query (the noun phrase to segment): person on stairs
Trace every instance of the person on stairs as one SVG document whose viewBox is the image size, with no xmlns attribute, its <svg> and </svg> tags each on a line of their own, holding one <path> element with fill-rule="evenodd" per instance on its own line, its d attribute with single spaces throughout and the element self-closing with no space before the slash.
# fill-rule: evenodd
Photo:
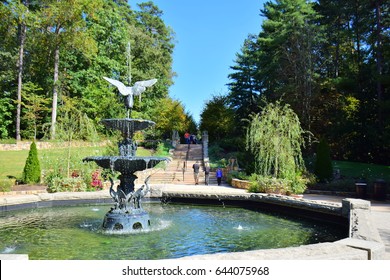
<svg viewBox="0 0 390 280">
<path fill-rule="evenodd" d="M 190 133 L 187 132 L 189 131 L 185 132 L 184 136 L 185 140 L 185 144 L 190 144 Z"/>
<path fill-rule="evenodd" d="M 205 175 L 205 185 L 209 185 L 209 181 L 210 167 L 208 162 L 206 162 L 205 165 L 204 169 Z"/>
<path fill-rule="evenodd" d="M 193 165 L 194 175 L 195 185 L 198 185 L 199 181 L 199 170 L 200 168 L 199 161 L 196 161 Z"/>
<path fill-rule="evenodd" d="M 216 175 L 218 186 L 222 185 L 221 184 L 223 173 L 221 169 L 222 168 L 218 168 L 216 172 Z"/>
</svg>

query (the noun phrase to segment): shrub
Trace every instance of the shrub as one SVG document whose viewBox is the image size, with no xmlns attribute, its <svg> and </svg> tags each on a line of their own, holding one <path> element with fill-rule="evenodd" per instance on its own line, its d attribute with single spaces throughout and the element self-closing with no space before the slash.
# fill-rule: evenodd
<svg viewBox="0 0 390 280">
<path fill-rule="evenodd" d="M 330 149 L 328 144 L 326 140 L 325 139 L 321 139 L 317 147 L 317 154 L 315 162 L 314 172 L 320 182 L 330 182 L 333 176 L 333 170 L 330 153 Z"/>
<path fill-rule="evenodd" d="M 145 148 L 146 149 L 152 149 L 156 150 L 160 142 L 158 141 L 144 141 L 139 144 L 139 145 Z"/>
<path fill-rule="evenodd" d="M 17 143 L 16 140 L 17 139 L 11 138 L 7 138 L 3 139 L 0 139 L 0 144 L 15 144 Z"/>
<path fill-rule="evenodd" d="M 158 156 L 168 156 L 170 155 L 169 152 L 170 149 L 173 148 L 169 142 L 163 141 L 165 142 L 161 142 L 157 144 L 155 155 Z"/>
<path fill-rule="evenodd" d="M 302 194 L 306 189 L 306 184 L 308 183 L 308 179 L 298 174 L 292 179 L 284 179 L 272 177 L 258 175 L 256 174 L 252 174 L 249 179 L 250 181 L 250 186 L 248 190 L 249 192 L 260 193 L 270 193 L 286 195 L 293 194 Z"/>
<path fill-rule="evenodd" d="M 235 178 L 241 180 L 247 180 L 251 177 L 246 174 L 246 173 L 241 171 L 233 170 L 226 175 L 226 179 L 227 183 L 231 184 L 232 179 Z"/>
<path fill-rule="evenodd" d="M 100 170 L 97 170 L 92 173 L 92 179 L 91 184 L 90 182 L 92 188 L 96 190 L 102 190 L 103 188 L 103 183 L 100 176 Z"/>
<path fill-rule="evenodd" d="M 0 179 L 0 192 L 10 192 L 12 189 L 13 184 L 14 186 L 15 180 L 9 179 L 8 179 Z"/>
<path fill-rule="evenodd" d="M 26 183 L 27 184 L 35 183 L 39 183 L 41 179 L 41 170 L 39 161 L 38 156 L 38 154 L 35 142 L 32 142 L 28 156 L 26 160 L 25 166 L 23 172 L 22 178 L 22 182 Z"/>
<path fill-rule="evenodd" d="M 87 190 L 87 186 L 82 178 L 77 177 L 75 178 L 65 178 L 55 177 L 50 180 L 50 181 L 48 185 L 48 191 L 51 192 L 80 192 L 85 191 Z"/>
<path fill-rule="evenodd" d="M 80 164 L 77 169 L 74 169 L 71 173 L 72 176 L 68 178 L 64 169 L 60 163 L 56 165 L 53 161 L 53 169 L 48 171 L 44 176 L 44 180 L 48 187 L 48 192 L 67 192 L 90 191 L 99 190 L 103 187 L 102 182 L 102 178 L 104 174 L 100 174 L 100 169 L 97 173 L 96 168 L 94 163 L 88 163 Z M 109 176 L 113 176 L 110 172 Z"/>
<path fill-rule="evenodd" d="M 250 182 L 249 192 L 262 193 L 266 193 L 285 194 L 290 191 L 291 191 L 289 187 L 289 183 L 287 179 L 280 179 L 273 177 L 268 177 L 255 174 L 252 174 L 250 178 Z"/>
<path fill-rule="evenodd" d="M 291 193 L 296 194 L 303 194 L 304 192 L 307 188 L 307 183 L 311 180 L 300 175 L 296 175 L 291 181 L 290 179 L 290 185 Z M 287 194 L 289 194 L 288 191 Z"/>
</svg>

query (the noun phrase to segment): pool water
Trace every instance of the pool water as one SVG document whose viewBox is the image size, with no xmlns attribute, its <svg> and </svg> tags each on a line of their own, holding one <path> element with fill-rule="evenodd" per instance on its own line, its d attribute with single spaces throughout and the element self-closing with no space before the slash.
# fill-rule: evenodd
<svg viewBox="0 0 390 280">
<path fill-rule="evenodd" d="M 331 242 L 345 237 L 345 230 L 334 225 L 300 219 L 296 219 L 234 207 L 173 204 L 143 203 L 144 209 L 149 212 L 151 223 L 151 229 L 126 232 L 108 232 L 102 231 L 101 226 L 105 213 L 110 209 L 111 205 L 103 204 L 61 207 L 39 208 L 5 212 L 0 212 L 0 253 L 29 254 L 29 259 L 60 260 L 140 260 L 167 259 L 176 258 L 198 254 L 205 254 L 288 247 L 323 242 Z"/>
</svg>

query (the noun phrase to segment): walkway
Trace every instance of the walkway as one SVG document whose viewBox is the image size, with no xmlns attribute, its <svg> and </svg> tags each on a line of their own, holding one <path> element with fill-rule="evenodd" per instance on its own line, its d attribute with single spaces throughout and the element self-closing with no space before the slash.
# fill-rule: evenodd
<svg viewBox="0 0 390 280">
<path fill-rule="evenodd" d="M 387 260 L 390 260 L 390 201 L 379 201 L 371 200 L 371 214 L 374 225 L 378 230 L 379 233 L 382 240 L 385 245 L 386 257 Z M 310 194 L 306 194 L 302 197 L 305 199 L 320 201 L 323 201 L 340 203 L 346 197 L 323 195 Z"/>
</svg>

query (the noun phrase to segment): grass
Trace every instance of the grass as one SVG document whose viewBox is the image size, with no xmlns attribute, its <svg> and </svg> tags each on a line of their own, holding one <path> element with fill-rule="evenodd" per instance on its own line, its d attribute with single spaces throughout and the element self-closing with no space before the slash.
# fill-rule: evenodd
<svg viewBox="0 0 390 280">
<path fill-rule="evenodd" d="M 20 151 L 0 151 L 0 179 L 13 178 L 19 179 L 22 175 L 23 170 L 28 154 L 29 150 L 22 150 Z M 38 154 L 42 170 L 50 170 L 53 166 L 53 162 L 63 159 L 65 160 L 67 158 L 68 148 L 54 148 L 52 149 L 46 149 L 38 150 Z M 72 147 L 71 152 L 72 162 L 78 162 L 83 165 L 82 159 L 88 156 L 93 156 L 104 155 L 107 147 Z M 137 156 L 151 156 L 151 151 L 139 147 L 137 151 Z"/>
<path fill-rule="evenodd" d="M 343 161 L 333 161 L 334 170 L 339 169 L 341 176 L 346 178 L 359 180 L 360 179 L 364 179 L 370 182 L 374 181 L 377 179 L 383 179 L 387 182 L 390 182 L 390 166 L 370 164 L 364 163 L 353 162 Z"/>
<path fill-rule="evenodd" d="M 364 179 L 371 183 L 378 179 L 383 179 L 390 185 L 390 166 L 389 166 L 344 161 L 333 161 L 334 170 L 339 169 L 342 180 L 333 183 L 335 188 L 353 188 L 355 180 Z M 21 178 L 26 159 L 28 155 L 29 150 L 24 150 L 20 151 L 0 151 L 0 180 L 10 178 Z M 67 148 L 55 148 L 51 149 L 46 149 L 38 150 L 38 154 L 42 170 L 48 170 L 53 168 L 55 162 L 67 158 Z M 72 161 L 82 165 L 82 158 L 89 156 L 105 155 L 107 151 L 107 147 L 71 147 L 71 153 Z M 137 152 L 137 156 L 152 156 L 150 155 L 166 156 L 170 147 L 163 145 L 156 151 L 154 151 L 138 147 Z M 328 183 L 326 188 L 332 188 Z M 118 149 L 115 145 L 114 150 Z M 220 161 L 218 165 L 222 164 Z M 346 185 L 343 187 L 342 184 Z"/>
<path fill-rule="evenodd" d="M 368 186 L 368 190 L 372 193 L 374 182 L 378 179 L 382 179 L 386 182 L 390 191 L 390 166 L 370 164 L 364 163 L 344 161 L 332 161 L 333 165 L 334 171 L 339 170 L 340 172 L 340 178 L 332 181 L 328 183 L 318 183 L 309 186 L 309 189 L 314 190 L 336 191 L 341 192 L 355 192 L 356 188 L 355 183 L 361 180 L 367 182 Z"/>
</svg>

